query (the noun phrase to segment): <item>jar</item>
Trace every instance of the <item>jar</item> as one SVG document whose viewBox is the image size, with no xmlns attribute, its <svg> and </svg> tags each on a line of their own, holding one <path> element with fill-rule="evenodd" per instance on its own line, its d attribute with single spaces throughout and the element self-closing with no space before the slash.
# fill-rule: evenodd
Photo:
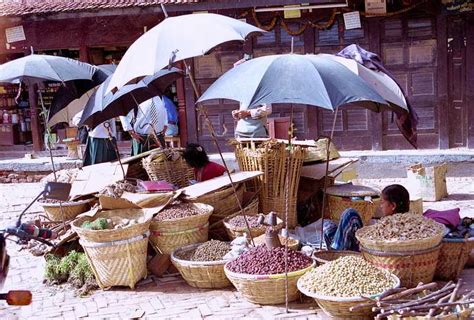
<svg viewBox="0 0 474 320">
<path fill-rule="evenodd" d="M 15 112 L 17 111 L 13 111 L 11 115 L 11 123 L 14 124 L 18 124 L 19 122 L 19 115 Z"/>
<path fill-rule="evenodd" d="M 3 113 L 3 123 L 10 123 L 10 115 L 7 110 L 4 110 Z"/>
</svg>

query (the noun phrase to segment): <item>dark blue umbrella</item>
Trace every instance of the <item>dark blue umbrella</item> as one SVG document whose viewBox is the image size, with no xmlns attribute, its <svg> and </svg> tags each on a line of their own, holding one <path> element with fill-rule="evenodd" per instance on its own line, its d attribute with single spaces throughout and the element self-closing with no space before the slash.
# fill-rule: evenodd
<svg viewBox="0 0 474 320">
<path fill-rule="evenodd" d="M 290 103 L 311 105 L 334 111 L 339 106 L 356 103 L 374 111 L 378 111 L 382 108 L 390 108 L 389 104 L 363 80 L 336 61 L 313 55 L 286 54 L 260 57 L 241 64 L 228 71 L 212 84 L 200 98 L 198 102 L 215 99 L 227 99 L 239 101 L 251 107 L 263 104 Z"/>
<path fill-rule="evenodd" d="M 158 95 L 161 95 L 168 86 L 182 76 L 182 71 L 176 68 L 161 70 L 153 76 L 148 76 L 134 84 L 125 85 L 114 93 L 106 93 L 107 87 L 110 81 L 111 77 L 106 80 L 91 97 L 86 105 L 79 125 L 87 125 L 92 128 L 107 120 L 120 116 L 126 116 L 132 109 L 137 108 L 139 104 Z"/>
</svg>

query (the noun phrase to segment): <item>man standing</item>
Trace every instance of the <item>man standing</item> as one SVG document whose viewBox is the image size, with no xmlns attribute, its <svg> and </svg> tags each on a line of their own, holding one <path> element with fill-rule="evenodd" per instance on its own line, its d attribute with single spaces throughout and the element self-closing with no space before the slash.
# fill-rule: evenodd
<svg viewBox="0 0 474 320">
<path fill-rule="evenodd" d="M 110 119 L 100 124 L 93 129 L 88 131 L 88 135 L 86 145 L 86 149 L 83 158 L 83 166 L 86 166 L 100 163 L 113 161 L 117 160 L 117 154 L 116 129 L 115 119 Z M 73 116 L 72 123 L 77 126 L 82 116 L 82 111 Z"/>
<path fill-rule="evenodd" d="M 167 127 L 167 115 L 163 100 L 158 96 L 153 97 L 153 98 L 141 103 L 138 108 L 138 112 L 135 121 L 134 118 L 134 109 L 125 117 L 120 117 L 121 122 L 124 130 L 129 132 L 133 139 L 132 144 L 132 149 L 131 156 L 136 155 L 161 146 L 163 149 L 166 146 L 164 137 Z M 158 144 L 154 136 L 155 132 L 159 143 Z"/>
<path fill-rule="evenodd" d="M 233 110 L 232 115 L 234 119 L 238 120 L 235 130 L 235 138 L 268 138 L 268 131 L 266 127 L 267 117 L 269 115 L 272 113 L 272 108 L 271 104 L 263 104 L 259 107 L 249 108 L 241 103 L 239 110 Z"/>
</svg>

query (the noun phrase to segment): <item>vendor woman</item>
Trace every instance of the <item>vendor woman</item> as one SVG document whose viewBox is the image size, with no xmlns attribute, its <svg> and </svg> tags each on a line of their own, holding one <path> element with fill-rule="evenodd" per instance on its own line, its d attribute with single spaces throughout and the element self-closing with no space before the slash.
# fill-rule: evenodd
<svg viewBox="0 0 474 320">
<path fill-rule="evenodd" d="M 266 127 L 267 123 L 267 116 L 272 113 L 272 108 L 271 104 L 263 104 L 260 106 L 250 108 L 245 105 L 241 103 L 239 110 L 233 110 L 232 115 L 234 119 L 238 120 L 235 130 L 235 138 L 268 138 L 268 131 Z"/>
<path fill-rule="evenodd" d="M 197 182 L 205 181 L 223 175 L 225 172 L 225 168 L 221 165 L 217 163 L 210 161 L 208 156 L 204 149 L 201 145 L 193 143 L 189 143 L 184 152 L 183 157 L 187 163 L 190 167 L 194 168 L 195 177 Z"/>
<path fill-rule="evenodd" d="M 363 226 L 361 217 L 355 209 L 350 208 L 345 210 L 342 214 L 338 226 L 332 221 L 326 220 L 323 227 L 324 238 L 327 248 L 330 248 L 334 250 L 346 250 L 359 251 L 359 245 L 355 235 L 356 231 Z M 385 187 L 382 191 L 381 196 L 380 206 L 383 216 L 388 216 L 397 213 L 405 213 L 409 211 L 410 197 L 408 191 L 403 186 L 396 184 Z"/>
</svg>

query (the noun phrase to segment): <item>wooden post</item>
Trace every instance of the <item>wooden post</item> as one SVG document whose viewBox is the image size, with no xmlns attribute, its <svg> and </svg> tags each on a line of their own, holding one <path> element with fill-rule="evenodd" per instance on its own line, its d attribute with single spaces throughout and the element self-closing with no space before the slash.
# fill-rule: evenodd
<svg viewBox="0 0 474 320">
<path fill-rule="evenodd" d="M 31 119 L 31 126 L 33 145 L 33 151 L 41 151 L 43 148 L 43 137 L 39 119 L 38 107 L 37 102 L 38 97 L 37 92 L 37 84 L 33 84 L 28 86 L 29 103 L 30 107 Z"/>
<path fill-rule="evenodd" d="M 187 116 L 186 107 L 186 99 L 185 84 L 184 77 L 180 77 L 182 78 L 177 79 L 176 84 L 177 96 L 178 100 L 178 104 L 177 109 L 178 107 L 179 123 L 179 133 L 181 145 L 185 146 L 187 144 L 188 140 Z M 180 68 L 184 71 L 184 65 L 180 62 Z"/>
<path fill-rule="evenodd" d="M 383 142 L 383 113 L 381 112 L 379 113 L 367 111 L 370 113 L 370 119 L 372 135 L 372 150 L 380 151 L 384 149 Z M 364 20 L 368 23 L 370 51 L 374 52 L 380 56 L 380 33 L 381 21 L 379 17 L 374 18 L 369 18 Z"/>
<path fill-rule="evenodd" d="M 199 138 L 198 132 L 199 128 L 197 127 L 198 119 L 197 120 L 198 114 L 196 109 L 195 100 L 195 96 L 193 88 L 189 77 L 184 78 L 185 100 L 187 132 L 187 141 L 194 142 L 198 142 L 198 136 Z M 192 68 L 194 67 L 193 59 L 190 59 L 188 63 L 191 67 L 191 72 L 193 72 Z"/>
<path fill-rule="evenodd" d="M 449 149 L 449 116 L 448 93 L 448 84 L 449 80 L 448 73 L 447 28 L 447 19 L 446 15 L 438 14 L 436 24 L 437 32 L 437 52 L 438 56 L 437 60 L 438 88 L 437 93 L 438 102 L 439 136 L 439 149 Z"/>
<path fill-rule="evenodd" d="M 318 124 L 319 112 L 319 108 L 314 106 L 306 105 L 306 115 L 305 119 L 307 124 L 306 128 L 309 128 L 305 133 L 305 139 L 316 139 L 319 135 Z M 304 50 L 305 54 L 315 54 L 315 29 L 307 27 L 304 32 Z"/>
<path fill-rule="evenodd" d="M 79 59 L 82 63 L 83 62 L 89 63 L 89 50 L 87 46 L 83 45 L 82 44 L 79 50 Z"/>
<path fill-rule="evenodd" d="M 465 90 L 466 94 L 466 100 L 468 132 L 467 145 L 470 149 L 474 148 L 474 39 L 474 15 L 472 12 L 466 15 L 466 24 L 467 28 L 466 33 L 466 76 L 466 86 Z"/>
</svg>

